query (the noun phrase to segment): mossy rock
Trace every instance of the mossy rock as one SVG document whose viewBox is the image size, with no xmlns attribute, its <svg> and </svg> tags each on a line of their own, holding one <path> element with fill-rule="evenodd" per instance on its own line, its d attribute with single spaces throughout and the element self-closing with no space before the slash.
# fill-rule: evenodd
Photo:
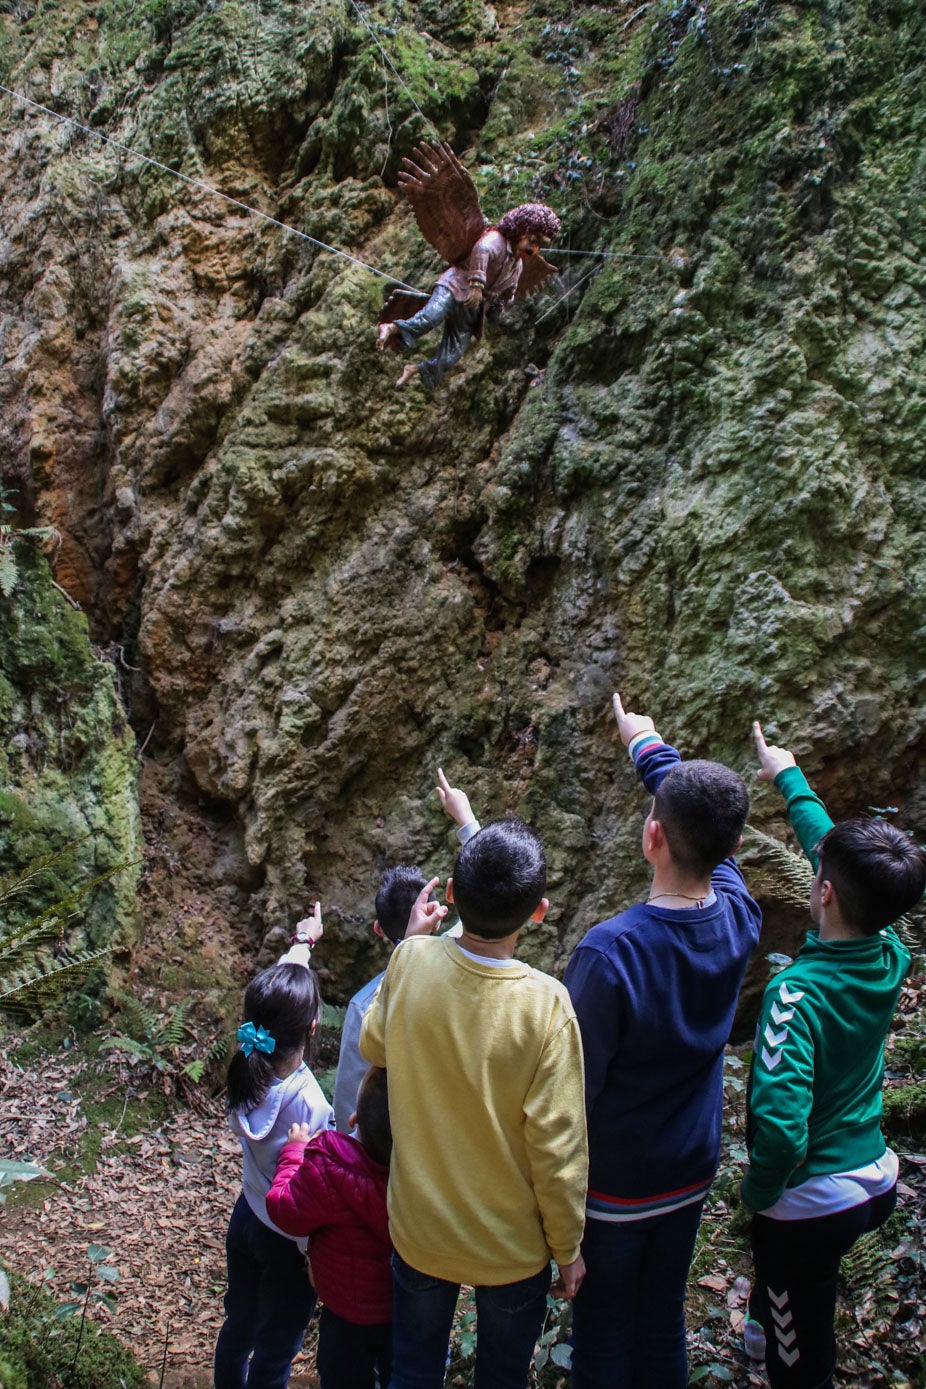
<svg viewBox="0 0 926 1389">
<path fill-rule="evenodd" d="M 61 899 L 81 882 L 120 870 L 95 890 L 74 941 L 95 948 L 134 940 L 138 920 L 135 894 L 141 845 L 136 786 L 135 740 L 118 697 L 114 667 L 93 653 L 85 619 L 53 584 L 46 558 L 25 539 L 14 544 L 20 578 L 10 596 L 0 598 L 0 849 L 4 877 L 8 879 L 73 846 L 72 850 L 38 877 L 30 890 L 17 898 L 12 912 L 27 917 Z"/>
</svg>

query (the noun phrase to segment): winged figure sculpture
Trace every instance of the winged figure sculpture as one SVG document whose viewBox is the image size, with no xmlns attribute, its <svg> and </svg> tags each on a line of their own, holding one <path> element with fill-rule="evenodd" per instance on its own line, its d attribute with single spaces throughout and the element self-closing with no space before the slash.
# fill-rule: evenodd
<svg viewBox="0 0 926 1389">
<path fill-rule="evenodd" d="M 496 223 L 490 224 L 482 213 L 476 188 L 468 172 L 448 143 L 421 142 L 404 161 L 398 180 L 425 238 L 449 264 L 429 297 L 398 289 L 390 294 L 379 317 L 378 344 L 379 348 L 412 348 L 426 332 L 441 327 L 444 333 L 435 355 L 427 361 L 406 365 L 396 385 L 403 388 L 417 374 L 426 388 L 433 389 L 464 353 L 471 340 L 481 338 L 487 313 L 494 318 L 516 298 L 532 294 L 558 272 L 540 253 L 561 230 L 560 218 L 545 204 L 523 204 L 509 211 Z"/>
</svg>

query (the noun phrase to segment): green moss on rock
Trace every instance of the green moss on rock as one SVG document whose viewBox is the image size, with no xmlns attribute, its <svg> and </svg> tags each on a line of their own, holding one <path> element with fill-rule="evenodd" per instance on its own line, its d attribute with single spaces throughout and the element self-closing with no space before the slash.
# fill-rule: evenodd
<svg viewBox="0 0 926 1389">
<path fill-rule="evenodd" d="M 82 904 L 78 936 L 93 948 L 133 940 L 137 924 L 135 892 L 140 848 L 134 739 L 119 701 L 112 666 L 95 656 L 89 644 L 86 621 L 52 584 L 46 559 L 26 541 L 16 543 L 20 580 L 10 597 L 0 600 L 0 854 L 7 879 L 73 844 L 73 852 L 42 876 L 31 895 L 22 898 L 17 908 L 29 914 L 55 902 L 78 884 L 124 865 L 123 869 Z"/>
</svg>

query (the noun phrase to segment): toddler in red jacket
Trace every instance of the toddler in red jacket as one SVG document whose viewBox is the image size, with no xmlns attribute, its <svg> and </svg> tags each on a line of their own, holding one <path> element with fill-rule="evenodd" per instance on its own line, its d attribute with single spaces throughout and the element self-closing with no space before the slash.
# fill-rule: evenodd
<svg viewBox="0 0 926 1389">
<path fill-rule="evenodd" d="M 358 1095 L 356 1116 L 357 1138 L 328 1129 L 311 1136 L 307 1123 L 292 1124 L 277 1163 L 276 1174 L 266 1199 L 268 1212 L 277 1227 L 291 1236 L 309 1236 L 309 1255 L 314 1283 L 323 1308 L 319 1321 L 317 1368 L 322 1389 L 374 1389 L 376 1373 L 383 1389 L 389 1384 L 392 1360 L 392 1291 L 391 1252 L 386 1201 L 392 1143 L 389 1119 L 386 1070 L 373 1067 L 366 1074 Z"/>
</svg>

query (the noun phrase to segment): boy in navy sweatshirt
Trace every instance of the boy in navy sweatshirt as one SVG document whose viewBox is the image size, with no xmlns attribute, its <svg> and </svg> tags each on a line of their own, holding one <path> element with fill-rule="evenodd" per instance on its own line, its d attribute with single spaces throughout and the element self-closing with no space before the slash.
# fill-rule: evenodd
<svg viewBox="0 0 926 1389">
<path fill-rule="evenodd" d="M 654 801 L 643 826 L 642 853 L 654 872 L 648 899 L 591 929 L 574 952 L 564 978 L 579 1020 L 584 1045 L 590 1169 L 583 1254 L 588 1272 L 574 1305 L 573 1389 L 685 1389 L 688 1383 L 684 1311 L 685 1288 L 702 1206 L 719 1161 L 724 1053 L 744 972 L 758 940 L 761 917 L 732 855 L 739 845 L 750 802 L 742 778 L 722 764 L 686 761 L 655 732 L 652 718 L 625 712 L 618 694 L 613 699 L 619 734 Z"/>
</svg>

